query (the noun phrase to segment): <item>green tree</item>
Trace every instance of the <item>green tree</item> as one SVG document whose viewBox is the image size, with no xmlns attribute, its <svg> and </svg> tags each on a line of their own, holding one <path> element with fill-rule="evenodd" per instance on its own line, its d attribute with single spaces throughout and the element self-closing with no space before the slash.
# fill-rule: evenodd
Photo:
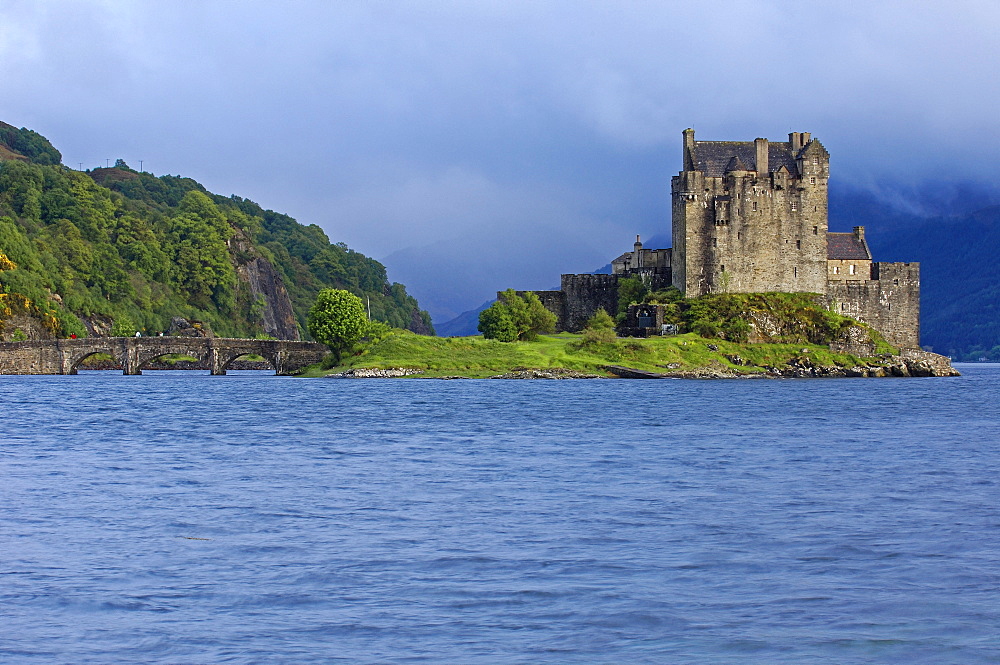
<svg viewBox="0 0 1000 665">
<path fill-rule="evenodd" d="M 333 289 L 323 289 L 318 294 L 315 302 L 308 314 L 307 327 L 313 338 L 320 342 L 327 344 L 338 360 L 344 351 L 350 349 L 362 336 L 368 328 L 368 323 L 363 302 L 355 295 L 345 290 Z"/>
<path fill-rule="evenodd" d="M 116 337 L 132 337 L 138 329 L 132 319 L 126 314 L 122 314 L 114 318 L 111 328 L 111 336 Z"/>
<path fill-rule="evenodd" d="M 630 305 L 642 303 L 648 292 L 648 289 L 641 279 L 634 277 L 628 277 L 618 281 L 618 308 L 617 315 L 619 320 L 623 320 Z"/>
<path fill-rule="evenodd" d="M 486 338 L 504 341 L 533 341 L 541 334 L 554 332 L 557 317 L 546 309 L 536 294 L 531 291 L 519 296 L 512 288 L 499 294 L 499 300 L 481 313 L 479 329 Z"/>
<path fill-rule="evenodd" d="M 504 303 L 497 301 L 488 308 L 480 313 L 478 329 L 486 339 L 495 339 L 502 342 L 512 342 L 517 340 L 518 334 L 517 328 L 511 316 L 509 308 Z"/>
</svg>

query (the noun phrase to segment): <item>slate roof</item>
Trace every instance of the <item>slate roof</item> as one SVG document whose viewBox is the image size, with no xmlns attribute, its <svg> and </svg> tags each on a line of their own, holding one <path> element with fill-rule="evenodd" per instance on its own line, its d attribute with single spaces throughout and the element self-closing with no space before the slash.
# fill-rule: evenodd
<svg viewBox="0 0 1000 665">
<path fill-rule="evenodd" d="M 828 259 L 833 260 L 871 260 L 871 255 L 866 242 L 853 233 L 828 232 L 827 237 L 828 255 Z"/>
<path fill-rule="evenodd" d="M 756 170 L 756 147 L 754 142 L 724 141 L 695 141 L 694 157 L 696 169 L 705 172 L 706 177 L 722 177 L 730 167 L 730 163 L 734 160 L 744 165 L 748 165 L 747 170 Z M 788 142 L 768 142 L 768 172 L 776 171 L 784 165 L 790 173 L 796 173 L 795 157 Z"/>
</svg>

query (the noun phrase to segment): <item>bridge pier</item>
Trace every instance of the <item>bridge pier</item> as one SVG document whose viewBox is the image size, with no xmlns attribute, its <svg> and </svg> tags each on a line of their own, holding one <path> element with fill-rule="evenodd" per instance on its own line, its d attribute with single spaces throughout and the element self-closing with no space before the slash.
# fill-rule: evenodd
<svg viewBox="0 0 1000 665">
<path fill-rule="evenodd" d="M 210 343 L 207 358 L 207 363 L 210 369 L 210 374 L 219 376 L 226 375 L 225 361 L 219 351 L 220 350 Z"/>
<path fill-rule="evenodd" d="M 125 353 L 122 362 L 124 375 L 142 375 L 138 340 L 135 338 L 125 338 Z"/>
</svg>

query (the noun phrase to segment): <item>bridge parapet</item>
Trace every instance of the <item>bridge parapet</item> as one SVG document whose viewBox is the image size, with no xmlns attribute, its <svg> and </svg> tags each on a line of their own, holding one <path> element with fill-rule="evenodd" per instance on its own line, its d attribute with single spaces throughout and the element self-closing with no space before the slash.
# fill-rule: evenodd
<svg viewBox="0 0 1000 665">
<path fill-rule="evenodd" d="M 274 367 L 277 375 L 289 375 L 321 360 L 328 351 L 324 345 L 318 343 L 287 340 L 267 340 L 223 338 L 157 337 L 97 337 L 80 339 L 66 339 L 0 343 L 0 374 L 76 374 L 80 363 L 86 358 L 96 353 L 104 353 L 113 357 L 123 367 L 125 375 L 139 375 L 143 366 L 156 358 L 169 354 L 192 355 L 208 365 L 212 374 L 223 375 L 234 360 L 246 354 L 260 355 Z"/>
</svg>

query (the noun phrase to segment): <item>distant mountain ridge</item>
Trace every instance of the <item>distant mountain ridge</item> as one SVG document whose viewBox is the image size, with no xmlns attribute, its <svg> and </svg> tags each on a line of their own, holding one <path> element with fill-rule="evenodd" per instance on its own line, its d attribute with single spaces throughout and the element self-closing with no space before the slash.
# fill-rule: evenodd
<svg viewBox="0 0 1000 665">
<path fill-rule="evenodd" d="M 430 318 L 400 283 L 389 283 L 384 265 L 329 239 L 317 225 L 303 226 L 290 217 L 261 207 L 246 198 L 213 194 L 191 178 L 137 172 L 120 159 L 114 166 L 80 173 L 61 165 L 61 155 L 41 134 L 0 122 L 0 249 L 17 267 L 0 273 L 0 338 L 9 339 L 16 334 L 33 336 L 104 335 L 116 330 L 166 331 L 173 316 L 201 320 L 221 335 L 296 338 L 305 330 L 306 314 L 320 288 L 346 288 L 364 299 L 374 319 L 424 334 L 433 334 Z"/>
</svg>

